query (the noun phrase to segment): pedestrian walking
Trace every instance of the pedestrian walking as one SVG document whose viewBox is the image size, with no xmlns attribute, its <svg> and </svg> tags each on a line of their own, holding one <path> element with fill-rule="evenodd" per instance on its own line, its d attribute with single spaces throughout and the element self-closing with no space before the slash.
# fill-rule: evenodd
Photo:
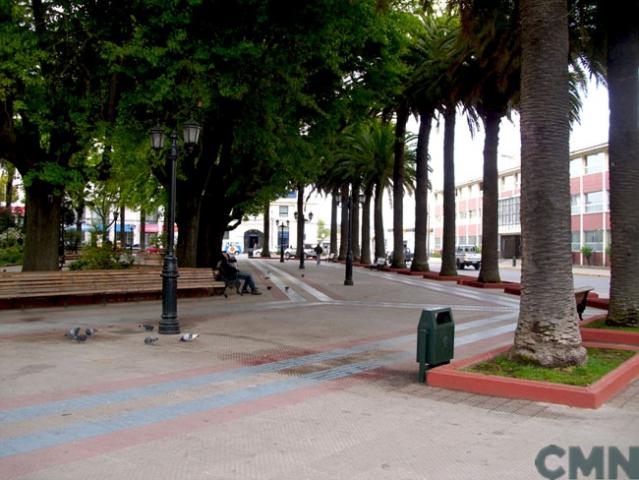
<svg viewBox="0 0 639 480">
<path fill-rule="evenodd" d="M 314 251 L 316 254 L 316 261 L 318 266 L 320 265 L 321 261 L 321 255 L 323 252 L 323 250 L 319 243 L 317 245 L 314 250 Z"/>
</svg>

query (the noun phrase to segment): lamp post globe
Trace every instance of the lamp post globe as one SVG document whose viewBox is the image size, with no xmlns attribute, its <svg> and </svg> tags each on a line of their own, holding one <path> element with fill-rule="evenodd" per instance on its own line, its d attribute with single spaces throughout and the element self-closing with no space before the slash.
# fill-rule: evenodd
<svg viewBox="0 0 639 480">
<path fill-rule="evenodd" d="M 180 334 L 180 327 L 177 315 L 177 280 L 179 276 L 177 261 L 174 250 L 174 236 L 176 193 L 176 177 L 178 153 L 178 135 L 174 129 L 170 135 L 171 141 L 170 149 L 168 153 L 170 174 L 169 179 L 169 203 L 167 223 L 167 242 L 162 271 L 162 313 L 158 330 L 159 334 Z M 184 143 L 189 152 L 197 142 L 199 137 L 200 125 L 192 121 L 184 125 L 183 131 Z M 162 127 L 154 127 L 150 133 L 153 150 L 159 151 L 163 149 L 166 136 Z"/>
</svg>

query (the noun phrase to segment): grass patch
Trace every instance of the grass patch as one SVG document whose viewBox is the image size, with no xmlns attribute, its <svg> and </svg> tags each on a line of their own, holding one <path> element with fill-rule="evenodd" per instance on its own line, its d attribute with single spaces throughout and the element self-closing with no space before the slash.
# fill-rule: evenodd
<svg viewBox="0 0 639 480">
<path fill-rule="evenodd" d="M 623 326 L 613 326 L 605 324 L 605 319 L 600 319 L 593 322 L 587 324 L 582 327 L 584 328 L 607 329 L 621 331 L 625 331 L 630 332 L 639 333 L 639 327 Z"/>
<path fill-rule="evenodd" d="M 494 358 L 468 367 L 462 370 L 491 375 L 495 375 L 530 380 L 535 380 L 579 386 L 586 386 L 592 384 L 630 358 L 635 355 L 635 351 L 625 350 L 594 348 L 588 348 L 588 359 L 586 364 L 581 366 L 562 368 L 545 368 L 530 362 L 517 361 L 507 358 L 507 354 L 501 354 Z"/>
</svg>

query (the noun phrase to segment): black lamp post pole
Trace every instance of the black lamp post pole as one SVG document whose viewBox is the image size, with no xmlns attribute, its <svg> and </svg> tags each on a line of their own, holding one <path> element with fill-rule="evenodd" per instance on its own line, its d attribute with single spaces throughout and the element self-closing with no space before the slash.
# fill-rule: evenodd
<svg viewBox="0 0 639 480">
<path fill-rule="evenodd" d="M 352 186 L 351 191 L 348 200 L 348 226 L 347 249 L 346 261 L 345 276 L 344 285 L 353 286 L 353 262 L 352 239 L 352 211 L 353 197 Z"/>
<path fill-rule="evenodd" d="M 180 327 L 177 318 L 177 280 L 179 276 L 177 264 L 177 259 L 174 253 L 174 234 L 176 191 L 176 167 L 178 154 L 177 141 L 177 134 L 174 130 L 171 135 L 171 148 L 169 153 L 170 169 L 169 208 L 168 214 L 167 247 L 163 265 L 162 275 L 162 313 L 158 331 L 161 334 L 180 334 Z"/>
</svg>

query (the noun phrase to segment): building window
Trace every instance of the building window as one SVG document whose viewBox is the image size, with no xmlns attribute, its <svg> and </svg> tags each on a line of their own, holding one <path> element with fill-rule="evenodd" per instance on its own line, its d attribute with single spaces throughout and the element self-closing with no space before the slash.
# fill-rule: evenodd
<svg viewBox="0 0 639 480">
<path fill-rule="evenodd" d="M 573 194 L 575 195 L 571 195 L 571 214 L 573 215 L 577 215 L 581 213 L 581 195 L 579 194 Z"/>
<path fill-rule="evenodd" d="M 577 177 L 581 175 L 583 170 L 582 167 L 583 160 L 580 156 L 580 158 L 577 158 L 570 161 L 570 176 L 573 177 Z"/>
<path fill-rule="evenodd" d="M 602 191 L 597 192 L 593 192 L 585 194 L 585 212 L 588 213 L 596 212 L 600 212 L 604 210 L 604 196 Z"/>
<path fill-rule="evenodd" d="M 285 205 L 280 205 L 279 208 L 279 217 L 288 217 L 288 211 L 289 207 Z"/>
<path fill-rule="evenodd" d="M 603 252 L 603 230 L 593 230 L 591 231 L 584 231 L 584 245 L 591 247 L 594 252 Z"/>
<path fill-rule="evenodd" d="M 603 152 L 592 155 L 588 155 L 586 158 L 586 162 L 585 173 L 590 174 L 604 171 L 604 165 L 605 157 Z"/>
<path fill-rule="evenodd" d="M 516 225 L 520 224 L 520 197 L 513 197 L 510 198 L 499 200 L 498 207 L 498 224 L 503 226 L 508 225 Z"/>
<path fill-rule="evenodd" d="M 578 231 L 574 231 L 572 232 L 571 233 L 571 251 L 574 252 L 579 252 L 581 247 L 580 238 L 580 232 Z"/>
</svg>

